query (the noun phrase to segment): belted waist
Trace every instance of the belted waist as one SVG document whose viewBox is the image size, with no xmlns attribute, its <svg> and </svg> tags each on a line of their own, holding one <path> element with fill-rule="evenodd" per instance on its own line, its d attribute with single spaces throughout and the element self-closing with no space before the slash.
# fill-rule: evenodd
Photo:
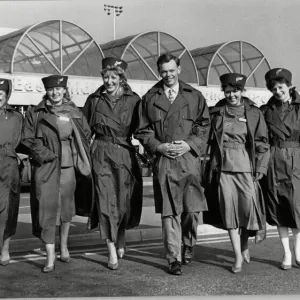
<svg viewBox="0 0 300 300">
<path fill-rule="evenodd" d="M 96 134 L 95 136 L 95 140 L 99 140 L 113 143 L 118 144 L 123 144 L 124 142 L 129 143 L 129 139 L 126 137 L 115 137 L 99 135 Z"/>
<path fill-rule="evenodd" d="M 270 142 L 270 146 L 281 148 L 296 148 L 300 147 L 300 142 L 298 141 L 285 141 L 271 140 Z"/>
<path fill-rule="evenodd" d="M 245 144 L 238 143 L 224 142 L 223 144 L 223 148 L 239 149 L 243 149 L 247 148 L 245 146 Z"/>
</svg>

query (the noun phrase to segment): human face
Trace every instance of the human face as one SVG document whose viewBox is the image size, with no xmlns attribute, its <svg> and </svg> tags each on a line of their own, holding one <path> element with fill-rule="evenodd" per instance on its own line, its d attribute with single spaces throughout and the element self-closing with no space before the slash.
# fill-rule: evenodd
<svg viewBox="0 0 300 300">
<path fill-rule="evenodd" d="M 0 90 L 0 108 L 1 108 L 6 104 L 7 100 L 7 95 L 6 91 L 2 90 Z"/>
<path fill-rule="evenodd" d="M 290 87 L 288 87 L 286 83 L 284 83 L 276 82 L 276 83 L 272 89 L 271 90 L 271 91 L 276 99 L 281 101 L 284 102 L 288 101 L 291 98 L 290 93 Z"/>
<path fill-rule="evenodd" d="M 236 106 L 240 104 L 241 102 L 242 95 L 242 91 L 238 89 L 228 86 L 226 86 L 224 90 L 224 94 L 228 104 Z"/>
<path fill-rule="evenodd" d="M 62 100 L 63 100 L 66 89 L 63 87 L 54 87 L 52 88 L 48 88 L 46 91 L 47 95 L 49 99 L 52 103 L 54 105 L 58 105 L 62 104 Z"/>
<path fill-rule="evenodd" d="M 120 76 L 113 71 L 108 71 L 101 77 L 103 77 L 104 85 L 106 90 L 108 94 L 112 94 L 113 95 L 116 93 L 120 86 L 121 80 Z"/>
<path fill-rule="evenodd" d="M 168 62 L 161 64 L 158 70 L 159 73 L 162 79 L 164 84 L 168 87 L 171 87 L 177 84 L 179 75 L 181 71 L 181 67 L 176 64 L 175 59 L 174 61 L 173 59 Z"/>
</svg>

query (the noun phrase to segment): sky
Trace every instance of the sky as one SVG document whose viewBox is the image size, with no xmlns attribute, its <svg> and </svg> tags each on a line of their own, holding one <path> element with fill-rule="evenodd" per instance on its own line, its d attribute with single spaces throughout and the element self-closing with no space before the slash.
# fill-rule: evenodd
<svg viewBox="0 0 300 300">
<path fill-rule="evenodd" d="M 297 86 L 300 79 L 300 67 L 298 63 L 300 51 L 300 0 L 85 0 L 27 1 L 23 0 L 17 1 L 0 1 L 0 27 L 14 28 L 19 29 L 48 19 L 60 19 L 75 23 L 90 33 L 99 44 L 105 43 L 113 39 L 113 18 L 105 13 L 104 4 L 123 6 L 123 13 L 116 20 L 116 39 L 148 31 L 157 30 L 168 33 L 176 38 L 189 50 L 231 40 L 241 40 L 252 43 L 264 54 L 272 67 L 281 67 L 289 69 L 293 74 L 293 84 Z"/>
</svg>

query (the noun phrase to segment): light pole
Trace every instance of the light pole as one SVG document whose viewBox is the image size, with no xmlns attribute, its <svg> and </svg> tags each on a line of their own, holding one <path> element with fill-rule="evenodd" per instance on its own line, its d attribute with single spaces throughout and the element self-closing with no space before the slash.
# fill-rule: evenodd
<svg viewBox="0 0 300 300">
<path fill-rule="evenodd" d="M 104 10 L 107 14 L 108 15 L 113 15 L 113 38 L 115 41 L 116 31 L 115 29 L 116 25 L 116 16 L 120 16 L 123 11 L 123 7 L 122 6 L 118 6 L 108 5 L 104 4 Z"/>
</svg>

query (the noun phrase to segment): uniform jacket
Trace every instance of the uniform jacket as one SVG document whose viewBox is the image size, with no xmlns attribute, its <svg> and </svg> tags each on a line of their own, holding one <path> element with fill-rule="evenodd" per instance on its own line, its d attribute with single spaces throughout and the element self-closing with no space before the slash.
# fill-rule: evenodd
<svg viewBox="0 0 300 300">
<path fill-rule="evenodd" d="M 289 111 L 283 121 L 280 116 L 281 102 L 272 96 L 266 105 L 261 106 L 261 109 L 264 114 L 269 131 L 269 139 L 271 147 L 271 158 L 266 178 L 262 181 L 262 185 L 265 196 L 267 207 L 267 222 L 272 225 L 289 227 L 294 228 L 300 228 L 300 160 L 299 156 L 300 130 L 300 96 L 294 88 L 292 91 L 292 102 L 288 109 Z M 280 143 L 298 143 L 295 149 L 288 146 L 280 146 Z"/>
<path fill-rule="evenodd" d="M 209 211 L 204 213 L 203 218 L 204 222 L 215 226 L 219 224 L 222 229 L 222 220 L 219 213 L 218 202 L 218 188 L 217 188 L 221 171 L 223 147 L 223 132 L 224 128 L 223 124 L 225 112 L 226 99 L 221 99 L 215 106 L 210 109 L 211 119 L 211 130 L 209 139 L 210 153 L 210 160 L 208 174 L 208 180 L 209 184 L 205 191 L 206 196 L 208 200 Z M 252 168 L 253 177 L 256 172 L 266 174 L 268 166 L 270 155 L 268 140 L 268 133 L 266 124 L 262 113 L 249 98 L 243 97 L 245 109 L 245 118 L 247 121 L 247 125 L 248 135 L 246 143 L 246 149 L 248 153 Z M 265 220 L 265 209 L 261 190 L 258 185 L 257 194 L 260 206 L 259 210 L 262 215 L 262 220 Z M 258 241 L 264 237 L 257 237 Z M 258 234 L 265 235 L 262 232 Z"/>
<path fill-rule="evenodd" d="M 31 210 L 34 235 L 41 238 L 42 230 L 56 225 L 56 217 L 58 206 L 61 163 L 61 142 L 58 129 L 56 123 L 56 116 L 47 109 L 44 99 L 36 107 L 32 107 L 27 110 L 22 133 L 22 145 L 26 152 L 32 159 L 33 170 L 32 174 L 31 191 Z M 76 107 L 74 103 L 70 101 L 70 105 L 75 111 L 70 119 L 73 129 L 73 138 L 71 144 L 76 174 L 76 189 L 75 196 L 76 214 L 84 216 L 88 216 L 91 210 L 93 198 L 92 193 L 93 189 L 91 171 L 89 150 L 90 134 L 90 129 L 84 116 Z"/>
<path fill-rule="evenodd" d="M 165 95 L 162 80 L 150 89 L 143 98 L 140 107 L 140 121 L 139 130 L 136 136 L 142 143 L 147 150 L 157 155 L 153 165 L 153 183 L 156 212 L 165 215 L 177 215 L 184 211 L 189 212 L 197 212 L 206 210 L 206 203 L 202 188 L 200 185 L 200 157 L 205 150 L 210 123 L 209 111 L 205 99 L 201 93 L 184 82 L 179 81 L 179 92 L 177 97 L 171 105 L 168 99 Z M 190 145 L 191 151 L 182 156 L 175 159 L 170 159 L 155 152 L 157 147 L 162 143 L 173 142 L 171 141 L 183 140 Z"/>
<path fill-rule="evenodd" d="M 143 189 L 141 173 L 135 153 L 135 149 L 131 142 L 132 135 L 138 126 L 138 105 L 141 100 L 139 96 L 131 90 L 130 86 L 126 84 L 124 87 L 124 92 L 121 98 L 117 101 L 116 106 L 112 108 L 105 92 L 104 86 L 102 86 L 94 93 L 89 96 L 82 110 L 88 121 L 95 139 L 91 150 L 92 164 L 95 181 L 96 195 L 101 214 L 111 219 L 117 219 L 122 216 L 126 215 L 126 229 L 130 229 L 139 225 L 142 208 L 142 195 Z M 92 228 L 97 226 L 99 219 L 97 210 L 95 205 L 93 212 Z M 117 202 L 118 212 L 114 213 L 110 211 L 111 202 Z M 127 182 L 125 178 L 129 172 L 131 179 Z M 104 180 L 108 180 L 110 184 L 103 184 Z M 124 198 L 130 197 L 129 202 Z M 127 172 L 125 176 L 123 172 Z"/>
<path fill-rule="evenodd" d="M 3 241 L 15 234 L 17 225 L 20 196 L 20 179 L 17 156 L 16 149 L 21 139 L 21 132 L 23 120 L 22 114 L 14 110 L 10 105 L 7 104 L 0 119 L 1 132 L 0 155 L 0 234 L 0 249 L 2 246 Z M 8 97 L 9 99 L 10 92 L 9 91 Z M 11 84 L 10 89 L 11 91 Z"/>
</svg>

